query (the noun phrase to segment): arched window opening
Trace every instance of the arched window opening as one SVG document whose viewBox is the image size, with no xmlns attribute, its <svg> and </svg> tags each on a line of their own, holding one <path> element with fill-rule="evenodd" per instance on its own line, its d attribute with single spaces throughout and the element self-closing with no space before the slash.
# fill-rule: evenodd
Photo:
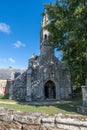
<svg viewBox="0 0 87 130">
<path fill-rule="evenodd" d="M 56 98 L 56 94 L 55 85 L 53 81 L 50 80 L 46 82 L 45 87 L 45 98 L 50 99 L 55 99 Z"/>
<path fill-rule="evenodd" d="M 47 35 L 45 33 L 44 39 L 47 40 Z"/>
</svg>

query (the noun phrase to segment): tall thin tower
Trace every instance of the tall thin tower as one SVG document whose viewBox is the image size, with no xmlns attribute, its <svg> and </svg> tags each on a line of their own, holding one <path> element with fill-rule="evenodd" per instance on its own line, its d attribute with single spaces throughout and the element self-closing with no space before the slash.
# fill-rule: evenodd
<svg viewBox="0 0 87 130">
<path fill-rule="evenodd" d="M 51 50 L 51 53 L 54 53 L 53 49 L 50 45 L 49 47 L 48 39 L 49 35 L 50 35 L 48 30 L 45 28 L 47 24 L 48 25 L 50 23 L 48 14 L 45 12 L 47 11 L 45 11 L 42 22 L 41 26 L 40 39 L 40 55 L 42 56 L 43 55 L 47 55 L 47 52 L 48 54 Z"/>
</svg>

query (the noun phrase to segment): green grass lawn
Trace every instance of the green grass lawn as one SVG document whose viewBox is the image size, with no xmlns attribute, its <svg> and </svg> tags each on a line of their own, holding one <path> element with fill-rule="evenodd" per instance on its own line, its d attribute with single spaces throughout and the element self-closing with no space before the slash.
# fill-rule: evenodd
<svg viewBox="0 0 87 130">
<path fill-rule="evenodd" d="M 71 102 L 70 103 L 62 104 L 61 103 L 56 103 L 52 105 L 31 105 L 29 104 L 29 105 L 23 105 L 23 104 L 21 104 L 21 102 L 18 102 L 17 104 L 10 104 L 10 102 L 15 102 L 14 100 L 11 100 L 11 101 L 7 99 L 3 99 L 3 98 L 0 99 L 0 101 L 4 102 L 6 102 L 5 104 L 4 103 L 0 103 L 0 107 L 5 107 L 5 108 L 14 109 L 14 110 L 23 111 L 23 112 L 41 112 L 41 113 L 46 113 L 46 114 L 58 114 L 58 113 L 63 113 L 63 114 L 76 114 L 78 112 L 76 111 L 76 105 L 77 105 L 77 103 L 80 103 L 81 102 L 81 97 L 75 98 L 71 100 Z M 6 103 L 9 103 L 9 104 L 6 104 Z"/>
<path fill-rule="evenodd" d="M 76 108 L 69 104 L 62 105 L 62 104 L 55 105 L 43 106 L 45 105 L 41 106 L 29 105 L 13 104 L 8 105 L 10 104 L 0 104 L 1 108 L 3 105 L 3 107 L 12 109 L 17 110 L 19 110 L 25 112 L 39 112 L 49 114 L 53 114 L 64 113 L 64 114 L 68 113 L 66 114 L 70 113 L 75 114 L 76 112 Z"/>
</svg>

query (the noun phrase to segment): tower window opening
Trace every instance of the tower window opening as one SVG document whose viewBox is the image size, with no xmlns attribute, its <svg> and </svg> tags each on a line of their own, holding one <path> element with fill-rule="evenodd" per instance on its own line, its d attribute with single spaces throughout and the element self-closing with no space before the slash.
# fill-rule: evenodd
<svg viewBox="0 0 87 130">
<path fill-rule="evenodd" d="M 47 40 L 47 36 L 46 33 L 44 38 L 46 39 L 44 40 Z"/>
</svg>

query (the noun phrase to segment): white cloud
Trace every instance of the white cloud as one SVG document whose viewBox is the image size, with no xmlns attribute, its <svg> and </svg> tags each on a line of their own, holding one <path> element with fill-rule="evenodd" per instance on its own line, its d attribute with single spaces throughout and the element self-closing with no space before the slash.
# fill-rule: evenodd
<svg viewBox="0 0 87 130">
<path fill-rule="evenodd" d="M 8 33 L 8 35 L 11 31 L 10 30 L 10 26 L 5 23 L 0 23 L 0 30 L 1 32 Z"/>
<path fill-rule="evenodd" d="M 15 60 L 14 59 L 10 57 L 8 60 L 10 61 L 8 62 L 15 63 Z"/>
<path fill-rule="evenodd" d="M 16 41 L 16 43 L 14 43 L 14 45 L 16 48 L 25 47 L 25 44 L 20 41 Z"/>
</svg>

